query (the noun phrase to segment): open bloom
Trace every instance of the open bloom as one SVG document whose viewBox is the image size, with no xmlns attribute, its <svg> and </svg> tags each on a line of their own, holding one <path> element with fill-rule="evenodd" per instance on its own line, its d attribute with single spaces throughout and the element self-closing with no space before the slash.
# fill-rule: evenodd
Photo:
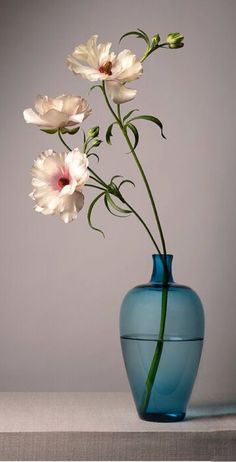
<svg viewBox="0 0 236 462">
<path fill-rule="evenodd" d="M 63 95 L 53 98 L 46 96 L 41 96 L 39 95 L 36 100 L 35 105 L 35 111 L 30 108 L 26 109 L 23 113 L 25 121 L 46 129 L 55 129 L 73 126 L 78 126 L 92 112 L 86 100 L 79 96 Z"/>
<path fill-rule="evenodd" d="M 108 92 L 113 101 L 118 104 L 132 100 L 136 94 L 136 90 L 130 89 L 123 85 L 127 82 L 130 82 L 139 78 L 142 73 L 142 64 L 130 50 L 126 49 L 122 51 L 116 56 L 115 53 L 110 51 L 112 44 L 109 42 L 105 44 L 97 44 L 98 35 L 93 35 L 87 42 L 76 47 L 73 53 L 67 57 L 67 62 L 68 68 L 76 74 L 80 74 L 84 78 L 86 78 L 91 81 L 96 81 L 101 80 L 106 81 L 106 84 Z"/>
<path fill-rule="evenodd" d="M 44 152 L 36 159 L 32 168 L 32 180 L 33 192 L 29 195 L 35 202 L 35 210 L 46 215 L 57 215 L 66 223 L 76 219 L 78 213 L 82 208 L 84 204 L 84 197 L 81 191 L 89 176 L 88 167 L 88 159 L 86 154 L 81 153 L 77 148 L 68 153 L 57 153 L 52 150 L 48 150 Z"/>
</svg>

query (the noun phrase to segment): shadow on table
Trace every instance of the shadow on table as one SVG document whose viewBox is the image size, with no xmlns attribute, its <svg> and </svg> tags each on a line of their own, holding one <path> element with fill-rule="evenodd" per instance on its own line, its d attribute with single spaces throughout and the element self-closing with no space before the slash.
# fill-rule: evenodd
<svg viewBox="0 0 236 462">
<path fill-rule="evenodd" d="M 211 404 L 213 405 L 203 406 L 198 406 L 191 408 L 187 411 L 186 419 L 184 420 L 191 420 L 201 418 L 207 418 L 225 416 L 230 416 L 235 415 L 236 417 L 236 404 L 226 404 L 218 405 L 220 404 L 215 405 Z"/>
</svg>

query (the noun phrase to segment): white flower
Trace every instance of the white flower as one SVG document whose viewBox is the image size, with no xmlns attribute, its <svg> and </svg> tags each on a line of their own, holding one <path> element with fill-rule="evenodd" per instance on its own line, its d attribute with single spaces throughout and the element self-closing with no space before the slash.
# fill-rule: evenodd
<svg viewBox="0 0 236 462">
<path fill-rule="evenodd" d="M 81 153 L 77 148 L 68 153 L 57 153 L 52 150 L 48 150 L 44 152 L 36 159 L 32 168 L 32 180 L 33 192 L 29 195 L 35 202 L 35 210 L 46 215 L 58 215 L 66 223 L 76 219 L 78 213 L 82 208 L 84 204 L 84 197 L 81 191 L 89 176 L 88 165 L 88 159 L 86 154 Z"/>
<path fill-rule="evenodd" d="M 46 129 L 55 129 L 79 125 L 80 123 L 90 115 L 91 109 L 86 100 L 79 96 L 63 95 L 53 98 L 46 96 L 41 96 L 39 95 L 36 100 L 35 105 L 35 111 L 30 108 L 26 109 L 23 113 L 24 118 L 27 123 L 31 123 Z"/>
<path fill-rule="evenodd" d="M 130 50 L 125 49 L 116 56 L 113 52 L 110 51 L 112 43 L 109 42 L 105 44 L 101 43 L 97 45 L 97 35 L 93 35 L 87 42 L 76 47 L 73 53 L 67 57 L 67 62 L 68 68 L 76 74 L 80 74 L 82 77 L 92 81 L 102 80 L 106 81 L 108 92 L 113 101 L 118 104 L 132 100 L 136 96 L 136 91 L 125 87 L 124 84 L 131 81 L 138 79 L 142 73 L 142 64 Z"/>
</svg>

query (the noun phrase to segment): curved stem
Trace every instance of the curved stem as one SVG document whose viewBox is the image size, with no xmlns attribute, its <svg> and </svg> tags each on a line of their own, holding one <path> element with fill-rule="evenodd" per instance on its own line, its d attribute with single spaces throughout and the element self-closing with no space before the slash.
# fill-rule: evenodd
<svg viewBox="0 0 236 462">
<path fill-rule="evenodd" d="M 166 255 L 166 246 L 164 237 L 157 210 L 153 196 L 151 189 L 144 171 L 142 166 L 134 149 L 127 133 L 126 128 L 125 130 L 124 126 L 122 131 L 129 147 L 133 155 L 135 161 L 140 172 L 147 190 L 153 210 L 157 225 L 159 231 L 162 244 L 163 250 L 164 255 Z"/>
<path fill-rule="evenodd" d="M 122 197 L 121 201 L 129 207 L 129 208 L 138 219 L 144 227 L 149 235 L 156 249 L 159 254 L 161 253 L 159 248 L 151 232 L 148 227 L 144 221 L 141 217 L 131 205 Z"/>
<path fill-rule="evenodd" d="M 132 206 L 128 203 L 126 201 L 121 194 L 120 192 L 118 198 L 130 208 L 130 209 L 138 219 L 144 227 L 149 235 L 158 253 L 161 254 L 160 250 L 152 234 L 147 225 L 141 217 Z M 101 185 L 105 187 L 103 188 L 99 186 L 89 184 L 85 184 L 85 186 L 89 186 L 98 189 L 105 190 L 109 190 L 109 185 L 108 185 L 89 167 L 88 166 L 88 170 L 92 173 L 93 177 L 90 177 L 95 181 L 96 181 Z M 58 130 L 58 134 L 61 141 L 66 148 L 70 151 L 72 150 L 66 143 L 63 138 L 60 132 L 60 130 Z M 118 195 L 114 194 L 115 198 L 116 197 Z"/>
<path fill-rule="evenodd" d="M 160 222 L 160 221 L 155 203 L 151 189 L 144 171 L 133 146 L 130 140 L 126 129 L 123 124 L 120 109 L 120 105 L 117 105 L 118 117 L 112 107 L 108 99 L 104 82 L 102 87 L 105 100 L 110 111 L 113 115 L 119 126 L 124 136 L 132 154 L 139 170 L 143 180 L 148 193 L 155 218 L 160 235 L 161 240 L 163 249 L 163 254 L 166 255 L 166 246 L 164 236 Z"/>
</svg>

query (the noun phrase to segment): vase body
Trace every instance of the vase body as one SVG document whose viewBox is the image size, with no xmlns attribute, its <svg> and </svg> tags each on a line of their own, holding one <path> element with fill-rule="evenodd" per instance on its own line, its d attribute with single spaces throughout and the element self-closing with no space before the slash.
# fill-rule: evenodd
<svg viewBox="0 0 236 462">
<path fill-rule="evenodd" d="M 123 301 L 120 314 L 120 334 L 122 351 L 129 382 L 137 410 L 140 417 L 145 420 L 168 422 L 181 420 L 185 417 L 186 409 L 192 390 L 197 373 L 202 350 L 204 334 L 204 314 L 202 304 L 197 294 L 189 287 L 175 283 L 172 276 L 172 255 L 166 255 L 166 263 L 168 270 L 168 277 L 165 281 L 163 270 L 163 259 L 158 255 L 153 255 L 153 271 L 150 283 L 137 286 L 128 292 Z M 161 323 L 163 328 L 162 334 L 160 328 Z M 166 311 L 163 316 L 164 307 Z"/>
</svg>

